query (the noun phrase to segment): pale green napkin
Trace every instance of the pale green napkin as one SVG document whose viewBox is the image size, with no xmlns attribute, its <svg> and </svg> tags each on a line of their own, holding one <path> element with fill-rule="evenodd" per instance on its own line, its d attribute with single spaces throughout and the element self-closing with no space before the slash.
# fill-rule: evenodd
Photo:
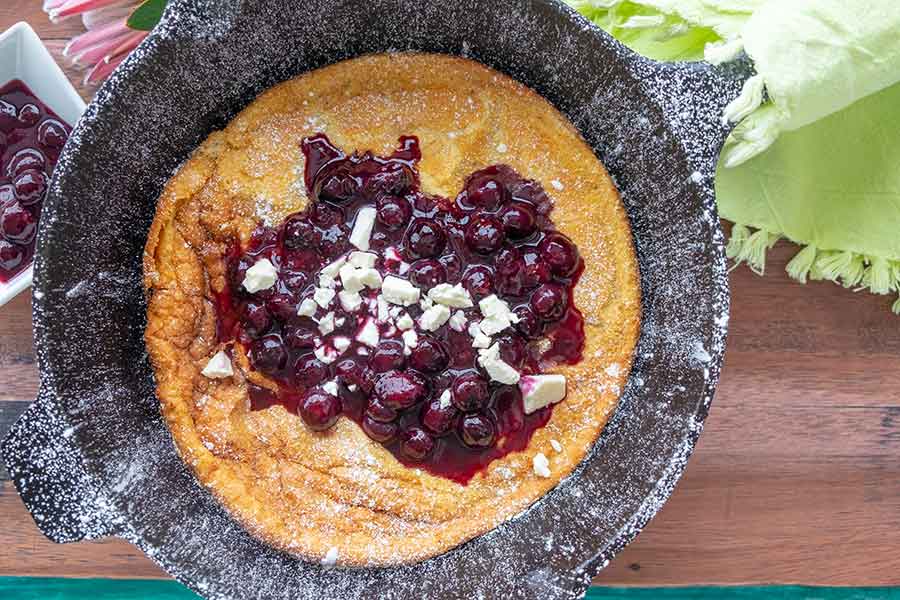
<svg viewBox="0 0 900 600">
<path fill-rule="evenodd" d="M 789 275 L 803 283 L 809 278 L 834 280 L 848 287 L 883 294 L 900 291 L 900 82 L 900 1 L 894 0 L 591 0 L 569 0 L 579 11 L 637 51 L 659 60 L 731 60 L 744 51 L 753 61 L 758 74 L 747 83 L 740 98 L 730 105 L 725 115 L 740 122 L 726 147 L 717 175 L 717 194 L 721 216 L 735 223 L 728 248 L 728 256 L 762 274 L 767 250 L 782 236 L 804 246 L 788 266 Z M 900 300 L 893 309 L 900 314 Z"/>
</svg>

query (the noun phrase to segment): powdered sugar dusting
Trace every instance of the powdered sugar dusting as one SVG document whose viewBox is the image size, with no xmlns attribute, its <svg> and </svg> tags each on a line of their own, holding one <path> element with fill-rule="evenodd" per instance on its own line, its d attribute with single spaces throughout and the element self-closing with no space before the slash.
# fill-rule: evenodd
<svg viewBox="0 0 900 600">
<path fill-rule="evenodd" d="M 244 3 L 237 0 L 173 0 L 161 25 L 101 90 L 71 138 L 52 181 L 40 235 L 35 280 L 37 355 L 42 372 L 42 399 L 3 446 L 9 470 L 40 527 L 54 540 L 69 541 L 114 533 L 134 543 L 177 578 L 208 598 L 320 599 L 453 597 L 468 598 L 577 598 L 593 576 L 654 515 L 674 487 L 698 436 L 719 374 L 728 308 L 723 242 L 711 194 L 716 150 L 727 132 L 717 118 L 722 106 L 739 92 L 740 83 L 708 70 L 680 65 L 661 67 L 635 57 L 556 2 L 457 3 L 374 0 L 361 12 L 349 3 L 325 0 L 300 10 L 288 2 Z M 619 186 L 632 221 L 641 268 L 644 324 L 631 378 L 612 421 L 579 469 L 539 502 L 486 535 L 441 556 L 413 566 L 384 569 L 331 569 L 278 553 L 246 533 L 196 481 L 176 453 L 161 418 L 143 345 L 144 311 L 140 257 L 157 194 L 174 169 L 203 138 L 271 84 L 327 62 L 353 54 L 389 50 L 419 49 L 468 54 L 531 85 L 567 114 L 604 161 Z M 366 480 L 366 456 L 358 456 L 351 476 Z M 593 385 L 610 385 L 602 372 Z"/>
</svg>

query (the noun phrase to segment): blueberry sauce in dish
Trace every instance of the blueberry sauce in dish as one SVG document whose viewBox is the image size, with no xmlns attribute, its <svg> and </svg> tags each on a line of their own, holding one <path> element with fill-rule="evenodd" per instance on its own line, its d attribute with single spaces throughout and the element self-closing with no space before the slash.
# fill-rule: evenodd
<svg viewBox="0 0 900 600">
<path fill-rule="evenodd" d="M 50 176 L 61 151 L 71 132 L 71 127 L 65 123 L 31 92 L 22 81 L 13 80 L 0 87 L 0 283 L 7 282 L 26 269 L 33 259 L 37 227 Z"/>
<path fill-rule="evenodd" d="M 403 463 L 464 484 L 494 460 L 526 448 L 534 431 L 549 422 L 553 404 L 526 411 L 519 383 L 558 364 L 575 364 L 581 359 L 584 345 L 583 320 L 572 295 L 584 266 L 575 244 L 553 227 L 552 203 L 540 184 L 523 178 L 507 165 L 494 165 L 471 174 L 454 200 L 422 192 L 416 165 L 421 157 L 417 137 L 401 137 L 397 151 L 384 158 L 368 153 L 347 155 L 321 134 L 302 140 L 309 205 L 276 227 L 258 226 L 245 246 L 234 242 L 227 256 L 227 286 L 216 296 L 219 341 L 241 345 L 254 369 L 276 384 L 270 389 L 249 383 L 251 410 L 263 410 L 277 404 L 297 413 L 313 431 L 328 431 L 342 415 L 355 421 L 370 438 L 382 444 Z"/>
</svg>

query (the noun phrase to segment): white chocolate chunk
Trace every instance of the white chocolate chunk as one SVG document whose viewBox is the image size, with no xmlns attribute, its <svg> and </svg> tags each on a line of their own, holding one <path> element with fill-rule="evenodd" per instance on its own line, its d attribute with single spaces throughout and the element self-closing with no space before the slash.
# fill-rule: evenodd
<svg viewBox="0 0 900 600">
<path fill-rule="evenodd" d="M 340 277 L 344 290 L 351 292 L 359 292 L 365 288 L 365 283 L 362 281 L 363 269 L 358 269 L 350 264 L 345 264 L 340 270 Z"/>
<path fill-rule="evenodd" d="M 473 322 L 469 324 L 468 331 L 469 335 L 473 338 L 473 347 L 483 349 L 490 347 L 491 343 L 491 339 L 482 332 L 478 323 Z"/>
<path fill-rule="evenodd" d="M 314 299 L 310 298 L 305 298 L 301 303 L 298 308 L 297 312 L 298 316 L 302 316 L 313 317 L 317 311 L 318 305 Z"/>
<path fill-rule="evenodd" d="M 479 301 L 479 309 L 484 316 L 492 316 L 498 314 L 511 314 L 508 304 L 496 295 L 492 294 Z"/>
<path fill-rule="evenodd" d="M 451 403 L 451 399 L 452 395 L 449 389 L 445 389 L 439 398 L 439 405 L 441 409 L 445 409 L 449 407 Z"/>
<path fill-rule="evenodd" d="M 271 288 L 276 283 L 278 276 L 277 271 L 273 264 L 266 258 L 262 258 L 247 270 L 244 278 L 243 285 L 248 292 L 253 293 Z"/>
<path fill-rule="evenodd" d="M 418 302 L 420 295 L 420 290 L 404 279 L 389 275 L 384 279 L 382 287 L 382 295 L 385 300 L 393 304 L 404 306 L 409 306 Z"/>
<path fill-rule="evenodd" d="M 551 447 L 552 447 L 555 452 L 560 453 L 563 451 L 563 448 L 559 441 L 555 439 L 551 439 L 550 442 Z"/>
<path fill-rule="evenodd" d="M 351 244 L 363 251 L 369 250 L 370 237 L 375 223 L 376 215 L 376 208 L 369 206 L 361 208 L 358 212 L 354 226 L 349 238 Z"/>
<path fill-rule="evenodd" d="M 460 283 L 453 286 L 444 282 L 432 288 L 428 293 L 428 297 L 436 303 L 455 308 L 468 308 L 474 306 L 469 292 Z"/>
<path fill-rule="evenodd" d="M 383 282 L 381 275 L 376 268 L 366 268 L 362 269 L 361 280 L 366 287 L 373 289 L 381 289 Z"/>
<path fill-rule="evenodd" d="M 371 318 L 367 318 L 362 328 L 358 332 L 356 336 L 357 341 L 370 347 L 375 347 L 379 344 L 380 334 L 377 324 Z"/>
<path fill-rule="evenodd" d="M 438 305 L 433 306 L 425 311 L 421 316 L 419 320 L 419 324 L 422 329 L 431 332 L 437 331 L 441 327 L 450 319 L 451 314 L 449 308 L 443 305 Z"/>
<path fill-rule="evenodd" d="M 418 344 L 418 335 L 414 329 L 410 329 L 402 332 L 402 337 L 404 344 L 404 355 L 410 355 L 412 351 Z"/>
<path fill-rule="evenodd" d="M 411 329 L 414 325 L 414 320 L 406 313 L 404 312 L 398 316 L 396 320 L 396 327 L 403 331 Z"/>
<path fill-rule="evenodd" d="M 507 303 L 495 295 L 491 295 L 483 299 L 479 302 L 479 308 L 484 316 L 480 324 L 480 328 L 484 334 L 491 336 L 499 333 L 518 321 L 518 317 L 510 310 Z"/>
<path fill-rule="evenodd" d="M 510 320 L 504 316 L 500 315 L 494 315 L 484 318 L 480 323 L 480 327 L 483 333 L 490 336 L 496 335 L 511 326 Z"/>
<path fill-rule="evenodd" d="M 449 325 L 454 331 L 461 332 L 465 331 L 467 320 L 465 315 L 463 311 L 457 310 L 451 317 L 449 321 Z"/>
<path fill-rule="evenodd" d="M 509 385 L 516 384 L 520 378 L 520 374 L 500 357 L 499 343 L 495 343 L 487 349 L 479 350 L 478 364 L 485 369 L 492 380 L 500 383 Z"/>
<path fill-rule="evenodd" d="M 542 453 L 537 453 L 533 458 L 533 472 L 540 477 L 547 478 L 551 477 L 551 472 L 549 468 L 550 463 L 546 456 Z"/>
<path fill-rule="evenodd" d="M 332 289 L 318 287 L 315 290 L 313 297 L 314 301 L 323 308 L 327 308 L 333 300 L 336 294 L 336 292 Z"/>
<path fill-rule="evenodd" d="M 334 331 L 335 327 L 335 316 L 333 312 L 329 312 L 323 317 L 319 320 L 318 324 L 318 328 L 322 335 L 327 335 Z"/>
<path fill-rule="evenodd" d="M 519 322 L 519 317 L 511 310 L 506 302 L 495 295 L 492 295 L 479 302 L 479 308 L 484 316 L 489 317 L 496 316 L 500 316 L 504 317 L 514 324 Z"/>
<path fill-rule="evenodd" d="M 338 396 L 338 386 L 336 381 L 332 380 L 325 383 L 322 387 L 324 391 L 334 396 Z"/>
<path fill-rule="evenodd" d="M 384 250 L 384 255 L 385 259 L 391 263 L 399 263 L 403 262 L 402 257 L 396 248 L 391 246 Z"/>
<path fill-rule="evenodd" d="M 357 292 L 351 292 L 344 290 L 338 293 L 338 298 L 342 308 L 347 312 L 356 312 L 361 306 L 363 302 L 361 295 Z"/>
<path fill-rule="evenodd" d="M 563 400 L 566 395 L 566 379 L 563 375 L 553 374 L 544 374 L 540 375 L 529 375 L 521 377 L 519 381 L 519 386 L 522 394 L 525 413 L 530 414 L 545 407 Z"/>
<path fill-rule="evenodd" d="M 348 349 L 351 344 L 351 340 L 349 338 L 342 336 L 337 336 L 332 340 L 332 344 L 337 351 L 342 354 Z"/>
<path fill-rule="evenodd" d="M 206 378 L 217 379 L 231 377 L 234 373 L 231 361 L 227 354 L 224 350 L 220 350 L 209 360 L 207 364 L 201 372 Z"/>
<path fill-rule="evenodd" d="M 474 348 L 483 349 L 489 348 L 491 344 L 491 338 L 482 334 L 478 334 L 473 340 L 472 344 Z"/>
<path fill-rule="evenodd" d="M 337 562 L 339 554 L 337 547 L 331 547 L 326 554 L 321 563 L 324 567 L 329 568 L 334 567 Z"/>
<path fill-rule="evenodd" d="M 337 354 L 334 350 L 330 349 L 327 346 L 321 345 L 314 349 L 314 354 L 318 360 L 325 364 L 330 364 L 334 362 L 337 358 Z"/>
<path fill-rule="evenodd" d="M 377 259 L 377 255 L 373 253 L 367 252 L 354 251 L 350 253 L 348 261 L 352 266 L 359 268 L 374 268 Z"/>
<path fill-rule="evenodd" d="M 378 295 L 376 303 L 376 317 L 379 323 L 384 323 L 388 322 L 389 318 L 389 306 L 387 301 L 382 295 Z"/>
<path fill-rule="evenodd" d="M 342 256 L 320 270 L 319 277 L 321 287 L 333 287 L 333 285 L 321 285 L 322 280 L 334 280 L 338 275 L 340 269 L 346 262 L 346 257 Z"/>
</svg>

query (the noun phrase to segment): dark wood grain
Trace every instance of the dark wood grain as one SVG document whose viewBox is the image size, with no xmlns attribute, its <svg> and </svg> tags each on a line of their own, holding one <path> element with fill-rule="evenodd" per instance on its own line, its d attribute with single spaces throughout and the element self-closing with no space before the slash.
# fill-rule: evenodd
<svg viewBox="0 0 900 600">
<path fill-rule="evenodd" d="M 782 269 L 795 250 L 782 243 L 771 253 L 768 276 L 760 279 L 742 267 L 732 273 L 733 306 L 728 351 L 720 388 L 695 455 L 671 500 L 635 542 L 627 548 L 595 582 L 608 585 L 665 585 L 793 583 L 823 585 L 900 585 L 900 318 L 889 314 L 892 298 L 858 294 L 822 282 L 800 287 L 785 276 Z M 0 482 L 0 575 L 160 577 L 162 572 L 136 549 L 117 539 L 63 546 L 51 544 L 38 532 L 9 482 Z M 0 435 L 37 391 L 38 379 L 33 360 L 29 300 L 24 294 L 0 310 Z M 39 12 L 37 0 L 8 0 L 0 4 L 0 28 L 22 18 L 29 21 L 57 55 L 77 25 L 51 26 Z M 86 98 L 93 90 L 79 87 Z M 69 69 L 74 81 L 81 76 Z"/>
<path fill-rule="evenodd" d="M 78 34 L 84 30 L 80 20 L 76 18 L 68 19 L 56 24 L 50 22 L 41 9 L 42 2 L 38 0 L 4 0 L 0 7 L 0 30 L 4 30 L 15 23 L 21 21 L 27 22 L 42 39 L 66 39 Z"/>
<path fill-rule="evenodd" d="M 101 540 L 67 545 L 56 545 L 43 538 L 34 525 L 30 516 L 21 502 L 11 482 L 0 482 L 0 514 L 2 518 L 2 528 L 0 532 L 0 576 L 93 577 L 141 578 L 154 577 L 166 577 L 164 573 L 142 553 L 133 546 L 118 539 Z"/>
<path fill-rule="evenodd" d="M 6 433 L 13 424 L 19 417 L 29 404 L 25 402 L 0 401 L 0 439 L 3 439 Z M 0 483 L 7 481 L 9 477 L 4 464 L 0 460 Z"/>
</svg>

